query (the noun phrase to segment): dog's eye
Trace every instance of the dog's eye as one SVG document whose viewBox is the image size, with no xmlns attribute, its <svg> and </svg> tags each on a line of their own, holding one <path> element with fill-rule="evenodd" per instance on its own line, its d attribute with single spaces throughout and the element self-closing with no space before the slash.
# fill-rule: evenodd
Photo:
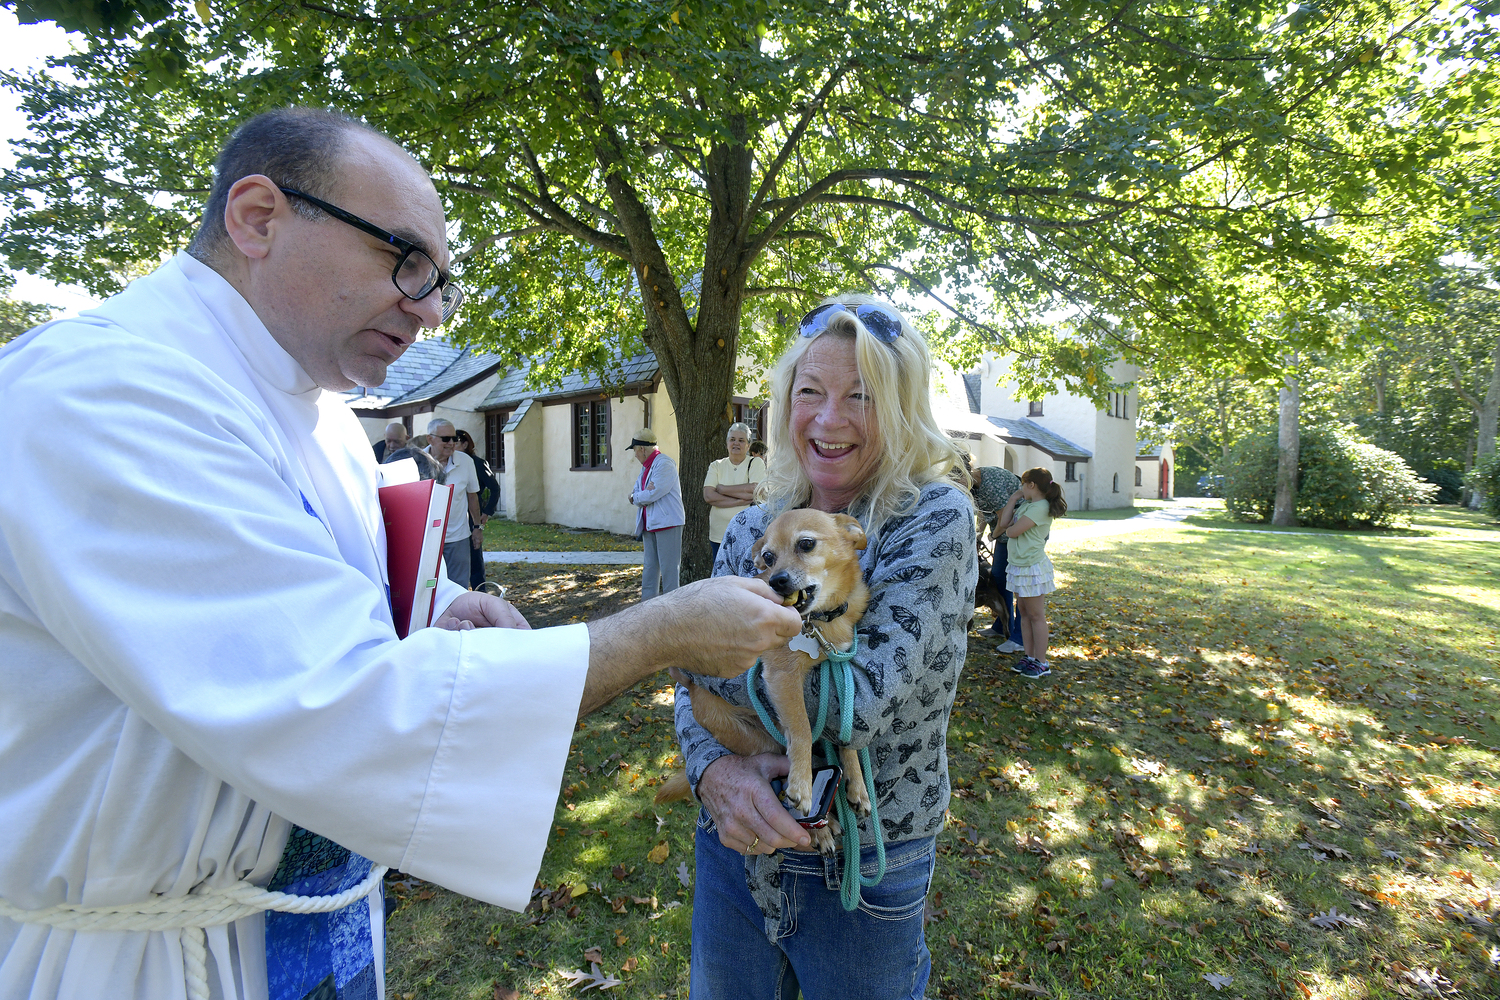
<svg viewBox="0 0 1500 1000">
<path fill-rule="evenodd" d="M 798 541 L 797 546 L 800 552 L 811 552 L 816 546 L 816 538 L 803 538 Z"/>
<path fill-rule="evenodd" d="M 774 566 L 776 559 L 776 555 L 774 551 L 763 551 L 761 555 L 761 559 L 766 567 L 769 568 Z"/>
</svg>

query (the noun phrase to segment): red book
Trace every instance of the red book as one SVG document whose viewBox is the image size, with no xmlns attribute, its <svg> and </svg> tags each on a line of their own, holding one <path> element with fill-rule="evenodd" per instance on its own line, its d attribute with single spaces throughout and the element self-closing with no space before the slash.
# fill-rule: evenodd
<svg viewBox="0 0 1500 1000">
<path fill-rule="evenodd" d="M 391 607 L 396 630 L 400 638 L 431 624 L 449 508 L 453 487 L 430 480 L 380 487 L 378 493 L 386 532 L 388 573 Z"/>
</svg>

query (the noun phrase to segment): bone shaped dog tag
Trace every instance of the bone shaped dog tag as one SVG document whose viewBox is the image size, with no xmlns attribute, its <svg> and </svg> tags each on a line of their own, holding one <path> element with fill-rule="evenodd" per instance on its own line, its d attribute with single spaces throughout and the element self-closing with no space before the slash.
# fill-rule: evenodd
<svg viewBox="0 0 1500 1000">
<path fill-rule="evenodd" d="M 814 638 L 805 634 L 800 634 L 793 639 L 788 644 L 790 650 L 804 653 L 811 657 L 816 657 L 819 653 L 821 648 Z"/>
</svg>

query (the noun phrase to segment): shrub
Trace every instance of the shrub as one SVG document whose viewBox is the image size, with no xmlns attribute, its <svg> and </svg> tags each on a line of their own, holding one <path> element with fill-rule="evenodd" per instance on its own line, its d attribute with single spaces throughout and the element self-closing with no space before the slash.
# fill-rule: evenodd
<svg viewBox="0 0 1500 1000">
<path fill-rule="evenodd" d="M 1469 486 L 1482 494 L 1481 507 L 1492 516 L 1500 520 L 1500 451 L 1491 453 L 1479 462 L 1469 474 L 1466 481 Z"/>
<path fill-rule="evenodd" d="M 1456 504 L 1460 502 L 1465 479 L 1461 472 L 1451 469 L 1430 469 L 1421 476 L 1425 481 L 1438 487 L 1438 491 L 1431 502 L 1441 504 Z"/>
<path fill-rule="evenodd" d="M 1250 522 L 1264 522 L 1269 520 L 1273 509 L 1277 469 L 1277 436 L 1275 432 L 1259 432 L 1252 434 L 1235 444 L 1216 470 L 1221 480 L 1226 509 L 1238 520 Z"/>
<path fill-rule="evenodd" d="M 1299 522 L 1308 526 L 1333 528 L 1388 527 L 1405 521 L 1412 503 L 1430 502 L 1439 487 L 1422 481 L 1399 455 L 1358 441 L 1343 430 L 1320 428 L 1303 432 L 1299 454 L 1299 475 L 1296 516 Z M 1259 432 L 1243 440 L 1233 448 L 1224 465 L 1226 508 L 1241 520 L 1268 522 L 1274 506 L 1278 441 L 1275 432 Z"/>
</svg>

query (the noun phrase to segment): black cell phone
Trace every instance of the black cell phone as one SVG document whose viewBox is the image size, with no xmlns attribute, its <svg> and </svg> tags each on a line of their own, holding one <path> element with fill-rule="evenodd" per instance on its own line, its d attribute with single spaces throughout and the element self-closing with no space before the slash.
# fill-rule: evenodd
<svg viewBox="0 0 1500 1000">
<path fill-rule="evenodd" d="M 813 769 L 812 775 L 812 791 L 814 802 L 814 812 L 805 815 L 796 813 L 793 806 L 785 801 L 785 779 L 781 778 L 773 779 L 771 783 L 772 788 L 799 824 L 805 828 L 814 829 L 825 827 L 828 823 L 828 814 L 842 778 L 841 768 L 835 764 Z"/>
</svg>

